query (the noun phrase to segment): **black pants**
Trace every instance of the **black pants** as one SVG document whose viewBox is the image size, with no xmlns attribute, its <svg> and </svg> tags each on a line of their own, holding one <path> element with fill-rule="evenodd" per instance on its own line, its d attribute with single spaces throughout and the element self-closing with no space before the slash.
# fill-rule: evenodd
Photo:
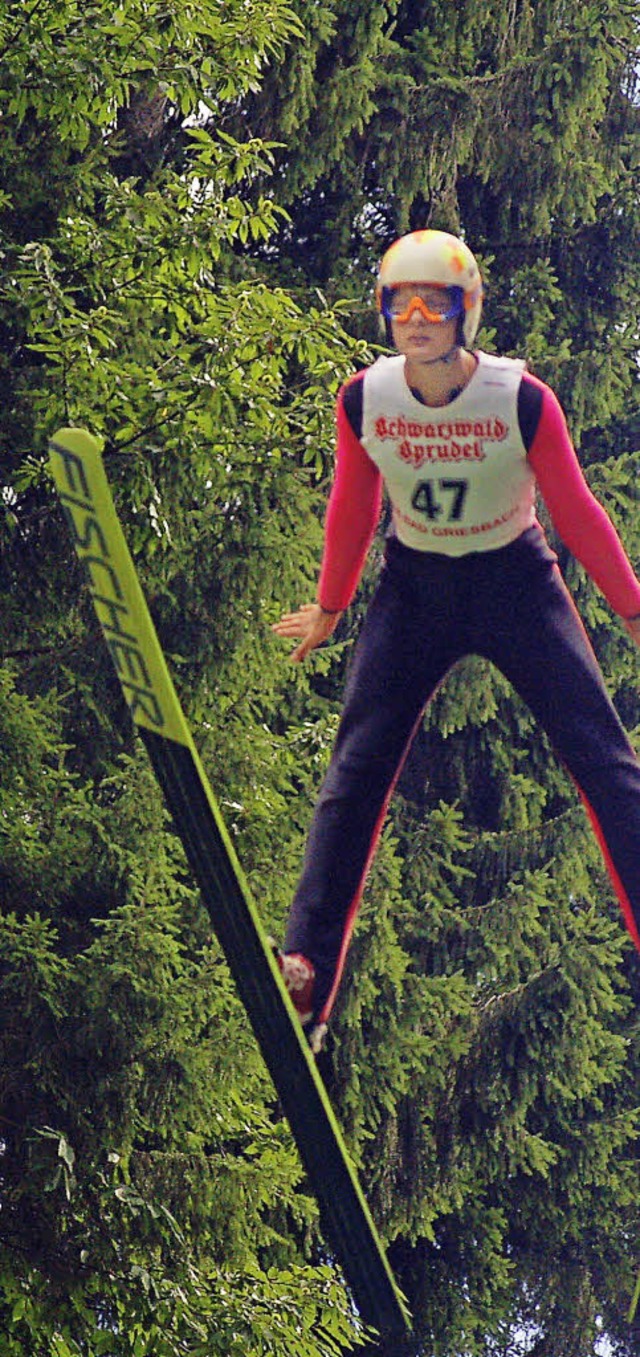
<svg viewBox="0 0 640 1357">
<path fill-rule="evenodd" d="M 388 542 L 384 569 L 356 647 L 334 751 L 316 807 L 307 845 L 302 876 L 293 902 L 284 950 L 302 953 L 317 966 L 316 1017 L 326 1022 L 338 987 L 361 893 L 392 791 L 411 739 L 433 692 L 456 660 L 473 653 L 486 657 L 500 669 L 533 711 L 578 787 L 599 840 L 631 934 L 640 950 L 640 765 L 606 691 L 595 656 L 558 569 L 556 559 L 539 528 L 534 526 L 505 548 L 455 559 L 405 548 L 395 538 Z"/>
</svg>

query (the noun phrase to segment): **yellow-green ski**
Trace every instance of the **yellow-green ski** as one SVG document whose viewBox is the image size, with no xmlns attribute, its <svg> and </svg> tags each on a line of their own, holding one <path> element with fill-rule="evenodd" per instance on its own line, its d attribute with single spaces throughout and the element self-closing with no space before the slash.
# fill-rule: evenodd
<svg viewBox="0 0 640 1357">
<path fill-rule="evenodd" d="M 302 1034 L 177 697 L 112 501 L 97 439 L 82 429 L 61 429 L 50 441 L 51 469 L 78 555 L 85 566 L 95 608 L 130 711 L 146 746 L 206 906 L 285 1111 L 321 1213 L 322 1228 L 341 1265 L 362 1319 L 382 1332 L 407 1332 L 410 1323 L 319 1073 Z"/>
</svg>

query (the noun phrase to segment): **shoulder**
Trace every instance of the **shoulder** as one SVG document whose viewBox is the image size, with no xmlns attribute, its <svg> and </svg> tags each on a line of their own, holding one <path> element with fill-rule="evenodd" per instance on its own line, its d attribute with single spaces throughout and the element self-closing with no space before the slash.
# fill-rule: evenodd
<svg viewBox="0 0 640 1357">
<path fill-rule="evenodd" d="M 551 388 L 527 369 L 525 360 L 483 353 L 479 350 L 477 357 L 489 380 L 501 373 L 515 383 L 517 388 L 517 412 L 520 431 L 525 446 L 529 452 L 537 433 L 544 428 L 547 433 L 564 426 L 564 415 L 559 400 Z"/>
<path fill-rule="evenodd" d="M 355 436 L 360 439 L 362 431 L 363 384 L 367 369 L 363 369 L 347 380 L 341 387 L 338 394 L 338 419 L 341 415 L 346 418 Z"/>
<path fill-rule="evenodd" d="M 537 433 L 544 434 L 545 441 L 559 437 L 564 440 L 568 435 L 565 416 L 560 402 L 553 389 L 533 374 L 527 371 L 523 375 L 518 396 L 518 417 L 523 438 L 528 449 L 530 449 Z"/>
<path fill-rule="evenodd" d="M 380 357 L 371 365 L 355 374 L 344 383 L 338 394 L 338 417 L 345 417 L 357 439 L 362 436 L 363 405 L 365 384 L 369 393 L 373 390 L 378 391 L 380 387 L 385 388 L 388 381 L 397 382 L 398 374 L 404 369 L 404 358 L 400 355 Z"/>
<path fill-rule="evenodd" d="M 526 364 L 524 360 L 488 353 L 481 350 L 475 350 L 473 355 L 477 365 L 473 381 L 473 390 L 486 399 L 494 398 L 508 401 L 512 405 L 517 401 Z"/>
<path fill-rule="evenodd" d="M 362 369 L 349 378 L 341 387 L 338 394 L 338 403 L 346 407 L 351 403 L 362 398 L 362 393 L 365 386 L 369 389 L 384 389 L 389 383 L 396 384 L 404 371 L 405 361 L 403 354 L 396 355 L 382 355 L 372 364 Z"/>
<path fill-rule="evenodd" d="M 512 358 L 501 355 L 491 354 L 481 350 L 475 350 L 474 356 L 476 357 L 480 370 L 485 372 L 489 375 L 496 376 L 501 373 L 517 379 L 523 372 L 526 366 L 525 360 Z"/>
<path fill-rule="evenodd" d="M 522 376 L 518 393 L 518 421 L 522 438 L 527 450 L 530 449 L 538 429 L 542 412 L 543 400 L 543 384 L 532 378 L 531 374 L 524 372 Z"/>
</svg>

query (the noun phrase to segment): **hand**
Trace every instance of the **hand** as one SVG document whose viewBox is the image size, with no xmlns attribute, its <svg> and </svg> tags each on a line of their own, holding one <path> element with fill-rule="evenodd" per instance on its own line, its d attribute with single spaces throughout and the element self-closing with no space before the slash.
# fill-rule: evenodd
<svg viewBox="0 0 640 1357">
<path fill-rule="evenodd" d="M 323 643 L 333 632 L 342 613 L 327 613 L 316 603 L 302 605 L 296 612 L 283 615 L 280 621 L 272 626 L 272 632 L 286 638 L 302 638 L 302 643 L 288 656 L 292 661 L 301 662 L 312 649 Z"/>
<path fill-rule="evenodd" d="M 632 638 L 639 647 L 640 645 L 640 615 L 624 621 L 625 627 Z"/>
</svg>

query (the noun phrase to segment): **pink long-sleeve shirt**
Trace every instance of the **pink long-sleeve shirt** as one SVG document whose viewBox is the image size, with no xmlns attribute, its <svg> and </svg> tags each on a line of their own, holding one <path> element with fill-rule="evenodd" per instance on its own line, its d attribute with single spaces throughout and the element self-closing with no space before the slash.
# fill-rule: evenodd
<svg viewBox="0 0 640 1357">
<path fill-rule="evenodd" d="M 640 613 L 640 585 L 611 520 L 586 483 L 571 441 L 562 408 L 551 389 L 529 373 L 523 374 L 518 409 L 521 433 L 536 481 L 559 537 L 589 574 L 617 614 L 627 619 Z M 319 603 L 327 610 L 337 611 L 347 607 L 357 587 L 368 551 L 380 517 L 383 489 L 382 475 L 360 442 L 361 408 L 357 387 L 365 373 L 359 373 L 342 387 L 337 401 L 337 448 L 336 471 L 326 515 L 324 551 L 318 590 Z"/>
</svg>

